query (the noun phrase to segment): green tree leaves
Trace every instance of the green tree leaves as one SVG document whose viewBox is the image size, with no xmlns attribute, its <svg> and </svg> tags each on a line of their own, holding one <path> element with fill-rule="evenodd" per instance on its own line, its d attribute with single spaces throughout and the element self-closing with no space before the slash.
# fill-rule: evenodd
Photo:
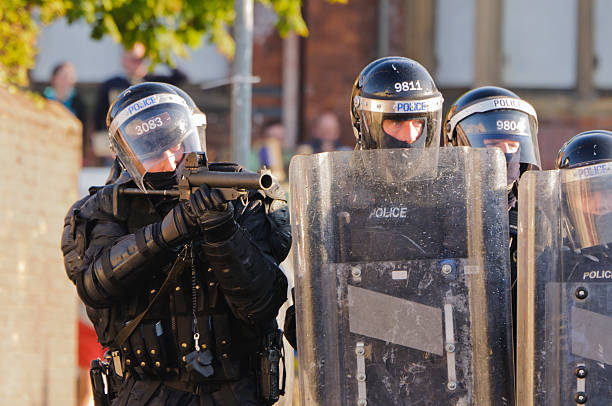
<svg viewBox="0 0 612 406">
<path fill-rule="evenodd" d="M 33 66 L 35 59 L 35 55 L 34 46 L 38 30 L 36 25 L 32 19 L 30 10 L 25 0 L 3 0 L 0 10 L 0 83 L 10 83 L 22 86 L 28 84 L 27 69 L 23 68 Z"/>
<path fill-rule="evenodd" d="M 34 65 L 37 50 L 35 44 L 39 29 L 34 13 L 42 24 L 47 24 L 60 17 L 65 17 L 69 23 L 82 19 L 92 26 L 91 35 L 96 40 L 108 35 L 126 48 L 130 48 L 138 41 L 146 46 L 146 54 L 151 60 L 151 69 L 155 64 L 164 63 L 173 66 L 176 57 L 186 57 L 188 49 L 200 46 L 203 36 L 216 45 L 221 52 L 230 58 L 234 55 L 234 42 L 228 30 L 233 25 L 235 17 L 233 0 L 0 0 L 0 84 L 11 84 L 25 87 L 28 83 L 27 71 Z M 278 16 L 277 27 L 282 37 L 292 32 L 305 36 L 309 34 L 301 13 L 301 0 L 257 0 L 262 4 L 273 8 Z M 347 0 L 328 0 L 345 4 Z"/>
</svg>

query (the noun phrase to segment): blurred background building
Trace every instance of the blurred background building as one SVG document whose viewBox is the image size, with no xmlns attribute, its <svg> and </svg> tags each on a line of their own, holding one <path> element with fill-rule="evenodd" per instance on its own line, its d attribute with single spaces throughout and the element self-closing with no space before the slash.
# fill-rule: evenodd
<svg viewBox="0 0 612 406">
<path fill-rule="evenodd" d="M 363 66 L 379 56 L 400 55 L 417 59 L 430 70 L 444 95 L 446 108 L 463 92 L 475 86 L 491 84 L 510 88 L 535 105 L 540 121 L 540 147 L 543 167 L 551 169 L 558 147 L 572 135 L 590 128 L 611 128 L 612 48 L 608 44 L 612 34 L 609 18 L 612 14 L 612 3 L 606 0 L 447 0 L 351 0 L 346 4 L 331 4 L 322 0 L 303 0 L 303 13 L 311 34 L 307 38 L 290 37 L 281 39 L 274 28 L 275 16 L 273 11 L 256 3 L 255 12 L 253 73 L 256 82 L 253 87 L 253 139 L 259 137 L 266 123 L 278 119 L 285 128 L 284 147 L 289 150 L 309 141 L 316 118 L 324 112 L 335 112 L 341 123 L 341 144 L 352 148 L 354 141 L 348 113 L 348 99 L 353 82 Z M 48 84 L 53 66 L 62 61 L 72 61 L 78 74 L 77 89 L 91 112 L 93 108 L 96 90 L 102 81 L 121 71 L 121 47 L 109 39 L 99 42 L 89 39 L 89 29 L 84 23 L 71 26 L 58 22 L 44 29 L 40 37 L 40 54 L 32 76 L 35 88 L 42 90 Z M 208 141 L 216 159 L 229 159 L 229 107 L 231 63 L 211 46 L 207 45 L 193 52 L 191 61 L 179 61 L 178 66 L 188 77 L 186 89 L 207 114 L 209 120 Z M 156 73 L 164 73 L 167 68 L 158 66 Z"/>
</svg>

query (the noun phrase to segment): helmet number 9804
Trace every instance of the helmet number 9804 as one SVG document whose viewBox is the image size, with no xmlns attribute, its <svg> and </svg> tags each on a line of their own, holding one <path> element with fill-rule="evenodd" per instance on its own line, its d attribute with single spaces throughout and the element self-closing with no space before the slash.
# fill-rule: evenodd
<svg viewBox="0 0 612 406">
<path fill-rule="evenodd" d="M 163 124 L 161 117 L 158 116 L 143 122 L 135 127 L 138 135 L 141 135 L 155 129 L 156 128 L 162 126 Z"/>
<path fill-rule="evenodd" d="M 396 82 L 394 85 L 396 92 L 407 91 L 422 90 L 419 79 L 415 81 L 405 82 Z"/>
<path fill-rule="evenodd" d="M 507 120 L 497 120 L 496 123 L 497 130 L 512 131 L 518 131 L 522 132 L 525 128 L 525 124 L 521 121 Z"/>
</svg>

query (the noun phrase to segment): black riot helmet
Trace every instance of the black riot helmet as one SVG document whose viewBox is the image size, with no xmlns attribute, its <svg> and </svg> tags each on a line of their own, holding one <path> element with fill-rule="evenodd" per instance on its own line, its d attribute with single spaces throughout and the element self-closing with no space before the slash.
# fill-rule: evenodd
<svg viewBox="0 0 612 406">
<path fill-rule="evenodd" d="M 350 112 L 358 149 L 409 148 L 438 147 L 441 122 L 441 116 L 443 99 L 428 71 L 416 61 L 402 57 L 385 57 L 372 62 L 361 71 L 353 86 L 350 103 Z"/>
<path fill-rule="evenodd" d="M 612 171 L 612 132 L 603 130 L 592 130 L 578 134 L 565 143 L 561 148 L 558 154 L 555 165 L 557 169 L 569 170 L 563 176 L 564 210 L 567 214 L 564 224 L 571 242 L 574 248 L 585 248 L 612 242 L 612 190 L 609 183 L 609 175 Z"/>
<path fill-rule="evenodd" d="M 470 90 L 458 98 L 450 108 L 444 122 L 444 145 L 483 147 L 500 147 L 505 154 L 508 168 L 508 185 L 512 186 L 526 170 L 541 168 L 537 137 L 538 124 L 536 110 L 528 103 L 520 98 L 513 92 L 503 88 L 492 86 L 486 86 Z"/>
<path fill-rule="evenodd" d="M 179 163 L 184 155 L 190 152 L 205 152 L 205 136 L 206 118 L 193 101 L 183 90 L 169 84 L 153 82 L 145 82 L 130 87 L 122 92 L 109 108 L 107 119 L 111 148 L 124 167 L 128 171 L 139 188 L 145 190 L 143 180 L 146 173 L 155 171 L 159 165 L 169 159 L 174 163 Z"/>
<path fill-rule="evenodd" d="M 612 132 L 604 130 L 590 130 L 576 135 L 566 142 L 559 151 L 556 161 L 555 167 L 558 169 L 572 168 L 605 162 L 612 161 Z"/>
</svg>

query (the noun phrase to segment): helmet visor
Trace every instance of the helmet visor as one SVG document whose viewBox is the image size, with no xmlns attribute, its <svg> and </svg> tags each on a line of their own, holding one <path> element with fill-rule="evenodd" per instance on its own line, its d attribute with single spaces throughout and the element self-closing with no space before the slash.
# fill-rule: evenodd
<svg viewBox="0 0 612 406">
<path fill-rule="evenodd" d="M 524 112 L 516 110 L 493 110 L 474 114 L 464 119 L 457 124 L 457 132 L 464 135 L 472 147 L 498 147 L 506 154 L 507 161 L 511 160 L 513 155 L 518 154 L 520 163 L 531 164 L 540 167 L 540 161 L 539 152 L 535 146 L 537 146 L 537 124 L 534 117 Z"/>
<path fill-rule="evenodd" d="M 355 101 L 355 105 L 362 120 L 362 136 L 367 149 L 378 148 L 411 148 L 438 147 L 441 122 L 442 104 L 443 100 L 440 95 L 427 99 L 411 101 L 401 100 L 382 100 L 357 97 Z"/>
<path fill-rule="evenodd" d="M 563 191 L 566 204 L 567 215 L 566 220 L 570 237 L 580 249 L 612 242 L 612 191 L 610 187 L 609 176 L 600 176 L 612 170 L 612 163 L 606 163 L 578 168 L 564 174 L 567 181 L 564 185 Z"/>
<path fill-rule="evenodd" d="M 110 134 L 111 146 L 138 186 L 144 190 L 143 179 L 146 172 L 162 172 L 174 170 L 181 161 L 184 155 L 190 152 L 199 152 L 203 151 L 197 124 L 202 125 L 200 117 L 196 117 L 181 97 L 169 94 L 161 94 L 147 97 L 132 104 L 119 113 L 110 126 L 109 130 Z"/>
</svg>

